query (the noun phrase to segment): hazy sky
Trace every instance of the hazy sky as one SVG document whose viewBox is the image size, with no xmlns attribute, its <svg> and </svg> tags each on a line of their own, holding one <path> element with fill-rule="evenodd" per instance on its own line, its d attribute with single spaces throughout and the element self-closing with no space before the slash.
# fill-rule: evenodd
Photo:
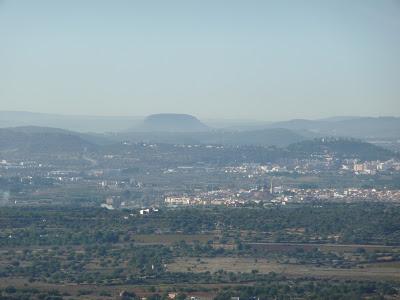
<svg viewBox="0 0 400 300">
<path fill-rule="evenodd" d="M 202 118 L 218 117 L 269 120 L 296 118 L 314 118 L 338 115 L 400 115 L 400 0 L 370 0 L 316 1 L 284 0 L 271 1 L 233 0 L 132 1 L 48 0 L 0 0 L 0 110 L 17 110 L 72 114 L 117 115 L 143 115 L 162 112 L 190 113 Z"/>
</svg>

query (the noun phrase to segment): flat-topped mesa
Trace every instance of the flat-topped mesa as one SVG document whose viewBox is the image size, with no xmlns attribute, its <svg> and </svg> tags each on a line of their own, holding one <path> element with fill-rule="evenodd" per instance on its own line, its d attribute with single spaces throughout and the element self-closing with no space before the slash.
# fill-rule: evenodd
<svg viewBox="0 0 400 300">
<path fill-rule="evenodd" d="M 185 114 L 162 113 L 164 114 L 154 114 L 146 117 L 142 124 L 137 130 L 143 131 L 162 132 L 201 132 L 210 130 L 210 128 L 195 117 L 191 115 Z"/>
</svg>

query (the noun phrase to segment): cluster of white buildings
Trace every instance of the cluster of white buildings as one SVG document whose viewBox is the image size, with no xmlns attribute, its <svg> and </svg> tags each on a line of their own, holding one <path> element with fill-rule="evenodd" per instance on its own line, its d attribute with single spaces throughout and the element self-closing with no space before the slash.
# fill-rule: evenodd
<svg viewBox="0 0 400 300">
<path fill-rule="evenodd" d="M 288 170 L 286 166 L 281 166 L 277 164 L 266 165 L 262 165 L 253 163 L 247 163 L 237 166 L 232 166 L 226 167 L 222 170 L 226 173 L 232 173 L 245 174 L 258 175 L 270 173 L 281 172 L 287 172 Z"/>
<path fill-rule="evenodd" d="M 285 189 L 280 186 L 278 187 L 271 187 L 271 191 L 257 190 L 241 190 L 234 192 L 227 190 L 223 193 L 219 191 L 203 193 L 195 196 L 169 196 L 165 197 L 165 204 L 171 206 L 213 205 L 240 206 L 250 203 L 260 203 L 258 202 L 281 204 L 305 202 L 318 200 L 329 201 L 344 201 L 348 202 L 355 201 L 363 201 L 400 202 L 400 190 L 392 190 L 384 189 L 380 190 L 374 189 L 349 188 L 345 189 L 305 189 L 295 188 Z"/>
<path fill-rule="evenodd" d="M 385 189 L 381 190 L 373 189 L 349 188 L 340 190 L 338 189 L 298 189 L 294 188 L 292 189 L 285 190 L 285 193 L 278 195 L 274 198 L 274 202 L 288 203 L 289 202 L 303 202 L 315 200 L 340 201 L 361 201 L 366 200 L 370 201 L 391 202 L 400 202 L 400 190 L 391 190 Z"/>
<path fill-rule="evenodd" d="M 369 161 L 361 163 L 355 162 L 354 163 L 352 169 L 354 173 L 359 174 L 364 174 L 373 175 L 379 172 L 391 170 L 391 169 L 395 171 L 400 171 L 400 162 L 395 160 L 389 160 L 384 162 L 378 161 Z M 343 169 L 350 169 L 350 165 L 343 165 Z"/>
<path fill-rule="evenodd" d="M 164 203 L 167 205 L 173 206 L 204 205 L 232 205 L 238 201 L 237 199 L 233 199 L 232 197 L 222 198 L 213 198 L 215 199 L 208 198 L 204 198 L 196 196 L 191 197 L 187 196 L 175 196 L 171 197 L 167 196 L 169 197 L 165 197 Z"/>
<path fill-rule="evenodd" d="M 319 157 L 300 160 L 293 160 L 284 165 L 274 164 L 267 164 L 263 165 L 254 163 L 247 163 L 236 166 L 231 166 L 223 168 L 223 173 L 234 174 L 243 174 L 249 177 L 271 173 L 286 173 L 309 174 L 317 174 L 325 170 L 335 170 L 339 172 L 345 171 L 346 172 L 353 172 L 356 174 L 362 174 L 373 175 L 379 172 L 391 171 L 398 172 L 400 171 L 400 161 L 393 159 L 386 161 L 372 161 L 360 162 L 354 159 L 336 160 L 330 156 Z"/>
<path fill-rule="evenodd" d="M 202 197 L 198 196 L 194 197 L 184 196 L 175 196 L 171 197 L 165 197 L 164 204 L 171 206 L 177 206 L 200 205 L 216 205 L 235 206 L 239 206 L 245 204 L 247 200 L 237 198 L 232 196 L 222 197 L 215 196 L 214 198 L 208 197 Z"/>
</svg>

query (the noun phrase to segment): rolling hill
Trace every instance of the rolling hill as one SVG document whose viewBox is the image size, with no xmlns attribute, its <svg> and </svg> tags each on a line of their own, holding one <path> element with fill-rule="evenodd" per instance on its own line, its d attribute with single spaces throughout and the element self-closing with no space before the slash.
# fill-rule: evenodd
<svg viewBox="0 0 400 300">
<path fill-rule="evenodd" d="M 389 150 L 360 140 L 349 138 L 334 138 L 320 138 L 311 140 L 307 140 L 289 145 L 287 148 L 291 153 L 300 157 L 302 156 L 316 155 L 335 154 L 336 157 L 347 158 L 355 158 L 363 160 L 387 160 L 399 155 Z"/>
<path fill-rule="evenodd" d="M 77 133 L 55 128 L 38 127 L 32 126 L 25 127 L 0 128 L 0 152 L 9 152 L 30 154 L 41 153 L 50 153 L 54 154 L 61 153 L 78 153 L 86 151 L 92 151 L 96 149 L 97 145 L 83 138 Z"/>
</svg>

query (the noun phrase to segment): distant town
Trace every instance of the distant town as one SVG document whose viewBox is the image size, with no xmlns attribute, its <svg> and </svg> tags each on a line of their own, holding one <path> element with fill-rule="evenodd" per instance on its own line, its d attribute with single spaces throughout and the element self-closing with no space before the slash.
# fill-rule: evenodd
<svg viewBox="0 0 400 300">
<path fill-rule="evenodd" d="M 400 159 L 385 152 L 383 156 L 388 159 L 365 160 L 355 157 L 354 153 L 347 155 L 329 151 L 325 148 L 320 152 L 285 153 L 281 155 L 282 150 L 273 148 L 256 148 L 209 145 L 172 145 L 122 142 L 114 151 L 84 152 L 79 155 L 45 156 L 37 155 L 28 159 L 9 158 L 0 160 L 2 204 L 34 204 L 71 201 L 80 205 L 89 203 L 109 208 L 136 208 L 152 206 L 211 205 L 241 206 L 298 203 L 317 201 L 353 202 L 360 201 L 400 202 L 399 184 L 395 181 L 400 175 Z M 263 162 L 258 162 L 258 157 L 245 157 L 255 151 L 264 152 Z M 320 140 L 313 143 L 326 147 L 341 140 L 325 141 Z M 69 199 L 64 199 L 62 195 L 67 190 L 70 194 Z M 376 156 L 383 155 L 379 153 L 372 153 Z M 216 152 L 221 158 L 215 157 Z"/>
</svg>

